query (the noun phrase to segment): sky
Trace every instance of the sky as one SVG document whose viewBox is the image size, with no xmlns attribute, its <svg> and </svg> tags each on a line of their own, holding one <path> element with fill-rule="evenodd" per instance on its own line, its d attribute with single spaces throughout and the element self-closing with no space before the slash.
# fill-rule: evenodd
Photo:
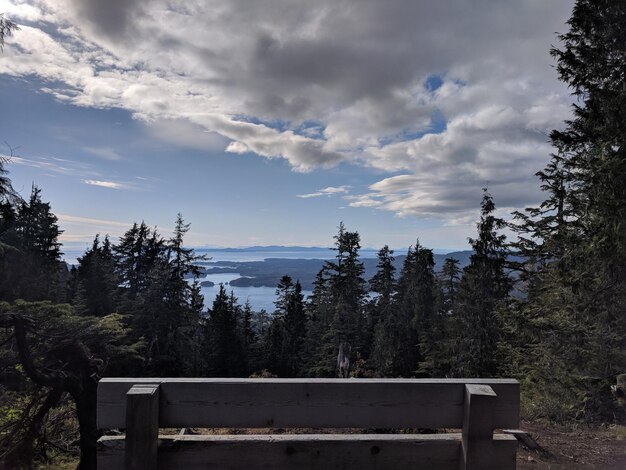
<svg viewBox="0 0 626 470">
<path fill-rule="evenodd" d="M 40 187 L 64 230 L 61 240 L 68 247 L 86 247 L 97 233 L 118 236 L 141 219 L 167 236 L 179 211 L 192 226 L 186 243 L 196 246 L 306 245 L 329 246 L 341 220 L 349 230 L 358 230 L 365 247 L 408 247 L 418 238 L 422 245 L 437 249 L 467 249 L 467 238 L 474 235 L 483 186 L 490 189 L 502 217 L 542 200 L 535 173 L 544 167 L 550 156 L 549 132 L 571 116 L 572 96 L 557 77 L 549 50 L 558 44 L 557 33 L 564 33 L 574 0 L 253 0 L 107 0 L 0 0 L 0 11 L 21 27 L 7 42 L 0 57 L 0 155 L 13 156 L 7 166 L 14 187 L 27 197 L 33 183 Z"/>
</svg>

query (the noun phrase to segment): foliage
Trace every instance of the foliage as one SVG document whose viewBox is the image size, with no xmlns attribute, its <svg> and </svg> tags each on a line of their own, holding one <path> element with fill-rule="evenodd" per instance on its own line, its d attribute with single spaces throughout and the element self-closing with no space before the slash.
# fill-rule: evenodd
<svg viewBox="0 0 626 470">
<path fill-rule="evenodd" d="M 364 347 L 365 311 L 365 299 L 366 295 L 363 263 L 359 260 L 360 238 L 359 233 L 346 231 L 344 224 L 340 223 L 337 234 L 334 238 L 336 255 L 334 261 L 326 261 L 316 278 L 314 292 L 308 308 L 310 339 L 307 344 L 308 354 L 306 375 L 328 377 L 335 376 L 337 353 L 342 342 L 349 344 L 354 355 L 360 354 Z"/>
<path fill-rule="evenodd" d="M 477 225 L 479 237 L 469 240 L 474 252 L 467 267 L 463 271 L 463 276 L 459 284 L 455 309 L 457 321 L 457 360 L 452 372 L 458 377 L 492 377 L 498 375 L 497 345 L 500 338 L 501 321 L 498 317 L 498 310 L 504 307 L 512 284 L 504 269 L 507 252 L 504 235 L 498 233 L 505 225 L 503 220 L 494 216 L 495 206 L 492 197 L 485 189 L 481 206 L 481 219 Z"/>
<path fill-rule="evenodd" d="M 0 51 L 2 50 L 6 38 L 12 36 L 13 33 L 19 29 L 18 25 L 13 22 L 5 17 L 4 14 L 0 14 Z"/>
<path fill-rule="evenodd" d="M 600 396 L 617 374 L 626 369 L 626 227 L 626 146 L 624 141 L 626 134 L 626 79 L 623 65 L 626 61 L 626 6 L 623 2 L 578 0 L 568 22 L 570 31 L 560 36 L 562 46 L 551 51 L 556 60 L 559 77 L 569 85 L 578 101 L 573 106 L 574 119 L 566 122 L 563 130 L 553 131 L 550 136 L 556 151 L 546 169 L 539 174 L 546 197 L 542 204 L 517 215 L 520 240 L 516 246 L 528 261 L 523 269 L 528 285 L 528 301 L 522 310 L 528 322 L 532 347 L 528 355 L 529 370 L 528 381 L 535 405 L 550 401 L 560 417 L 595 419 L 613 418 L 617 410 L 591 404 L 603 402 Z M 563 397 L 563 389 L 571 392 Z"/>
<path fill-rule="evenodd" d="M 46 419 L 61 402 L 64 394 L 68 394 L 74 403 L 80 431 L 81 468 L 95 468 L 95 441 L 97 434 L 95 419 L 95 397 L 98 378 L 107 373 L 118 374 L 138 372 L 141 361 L 139 353 L 140 344 L 130 344 L 127 339 L 128 329 L 123 326 L 119 316 L 97 318 L 76 315 L 72 306 L 53 304 L 49 302 L 30 302 L 18 301 L 13 304 L 0 302 L 0 325 L 2 329 L 3 347 L 1 357 L 4 382 L 12 383 L 14 389 L 20 391 L 25 404 L 20 412 L 19 419 L 6 418 L 0 441 L 3 465 L 11 468 L 30 465 L 37 449 L 44 459 L 48 449 L 43 432 L 46 426 Z"/>
</svg>

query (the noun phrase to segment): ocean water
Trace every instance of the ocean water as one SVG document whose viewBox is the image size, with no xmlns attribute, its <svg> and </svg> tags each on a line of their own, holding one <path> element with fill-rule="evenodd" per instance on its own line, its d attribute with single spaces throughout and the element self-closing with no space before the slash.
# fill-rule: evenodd
<svg viewBox="0 0 626 470">
<path fill-rule="evenodd" d="M 275 288 L 263 286 L 261 287 L 245 287 L 229 286 L 230 282 L 241 277 L 239 273 L 218 273 L 216 274 L 209 274 L 200 278 L 199 281 L 211 281 L 216 284 L 212 287 L 201 287 L 201 292 L 204 297 L 205 307 L 211 307 L 214 299 L 219 292 L 219 285 L 223 283 L 228 293 L 233 292 L 242 306 L 248 300 L 254 312 L 263 309 L 269 312 L 274 312 L 274 302 L 276 299 Z M 305 298 L 312 293 L 309 291 L 303 291 Z M 233 260 L 224 260 L 228 262 Z"/>
<path fill-rule="evenodd" d="M 219 285 L 223 283 L 228 293 L 233 292 L 242 306 L 248 300 L 255 311 L 263 309 L 273 313 L 276 296 L 275 287 L 244 287 L 230 286 L 230 282 L 240 277 L 239 273 L 217 273 L 209 274 L 199 278 L 199 281 L 212 281 L 215 285 L 211 287 L 201 287 L 201 292 L 204 297 L 205 307 L 211 307 L 214 299 L 219 291 Z M 241 262 L 260 261 L 270 258 L 299 259 L 331 259 L 335 256 L 335 252 L 329 249 L 311 250 L 231 250 L 197 249 L 197 254 L 206 255 L 212 262 L 225 261 Z M 76 265 L 80 256 L 84 255 L 84 250 L 75 250 L 65 249 L 63 258 L 69 265 Z M 361 250 L 361 258 L 376 258 L 376 250 Z M 312 291 L 303 291 L 306 299 Z"/>
<path fill-rule="evenodd" d="M 217 273 L 207 275 L 199 279 L 199 281 L 209 280 L 216 284 L 212 287 L 202 287 L 200 292 L 204 295 L 205 306 L 211 307 L 212 303 L 219 291 L 219 284 L 224 284 L 228 293 L 232 291 L 242 305 L 248 300 L 255 311 L 265 310 L 269 312 L 274 312 L 276 296 L 276 288 L 267 286 L 255 287 L 245 287 L 229 286 L 231 281 L 241 277 L 239 273 Z M 315 250 L 288 250 L 284 249 L 278 250 L 245 250 L 239 251 L 198 249 L 196 253 L 208 256 L 212 262 L 225 261 L 241 262 L 262 261 L 269 258 L 298 259 L 333 259 L 336 253 L 331 249 Z M 375 258 L 378 251 L 365 249 L 360 252 L 361 258 Z M 313 292 L 304 290 L 305 299 Z"/>
</svg>

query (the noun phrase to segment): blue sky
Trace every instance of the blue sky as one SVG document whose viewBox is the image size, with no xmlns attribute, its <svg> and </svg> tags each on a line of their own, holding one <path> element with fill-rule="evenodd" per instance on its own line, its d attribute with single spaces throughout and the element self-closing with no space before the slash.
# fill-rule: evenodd
<svg viewBox="0 0 626 470">
<path fill-rule="evenodd" d="M 144 220 L 167 234 L 178 211 L 193 225 L 188 241 L 195 246 L 329 245 L 340 221 L 361 233 L 364 247 L 407 247 L 418 237 L 424 245 L 441 249 L 462 249 L 473 232 L 482 186 L 489 185 L 503 214 L 539 201 L 534 173 L 546 163 L 550 151 L 546 134 L 569 116 L 569 95 L 555 77 L 548 52 L 571 9 L 572 1 L 530 1 L 476 2 L 472 9 L 455 0 L 433 4 L 395 0 L 388 2 L 290 2 L 263 0 L 254 3 L 175 1 L 130 2 L 83 0 L 0 1 L 0 10 L 22 26 L 8 41 L 0 61 L 0 139 L 17 148 L 8 167 L 15 188 L 26 194 L 35 182 L 60 218 L 65 244 L 83 246 L 97 233 L 119 235 L 134 221 Z"/>
</svg>

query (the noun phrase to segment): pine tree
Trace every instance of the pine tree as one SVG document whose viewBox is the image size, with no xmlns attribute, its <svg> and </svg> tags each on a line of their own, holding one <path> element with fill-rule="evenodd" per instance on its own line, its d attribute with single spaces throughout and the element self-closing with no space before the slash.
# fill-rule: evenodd
<svg viewBox="0 0 626 470">
<path fill-rule="evenodd" d="M 232 297 L 227 294 L 224 286 L 220 284 L 220 289 L 208 314 L 208 321 L 205 328 L 206 368 L 206 375 L 216 377 L 237 377 L 243 374 L 245 366 L 240 339 L 238 333 L 236 302 L 232 302 Z"/>
<path fill-rule="evenodd" d="M 95 316 L 104 316 L 116 311 L 119 281 L 115 272 L 115 262 L 110 241 L 107 235 L 104 242 L 100 244 L 99 235 L 95 236 L 91 249 L 78 259 L 78 266 L 75 272 L 75 277 L 78 284 L 76 298 L 74 302 L 77 307 L 77 311 L 83 314 Z"/>
<path fill-rule="evenodd" d="M 373 363 L 379 375 L 408 377 L 418 372 L 422 374 L 430 373 L 433 367 L 434 342 L 439 339 L 434 336 L 438 319 L 438 301 L 432 251 L 421 246 L 418 241 L 414 247 L 409 248 L 397 285 L 397 292 L 389 314 L 379 322 L 374 338 Z"/>
<path fill-rule="evenodd" d="M 13 32 L 21 29 L 15 23 L 5 17 L 4 18 L 4 14 L 0 14 L 0 52 L 4 46 L 5 38 L 12 36 Z"/>
<path fill-rule="evenodd" d="M 306 327 L 307 333 L 304 344 L 303 368 L 306 376 L 316 377 L 331 374 L 328 370 L 328 359 L 321 349 L 322 339 L 330 324 L 333 312 L 332 301 L 328 284 L 328 277 L 324 266 L 317 274 L 314 283 L 312 293 L 305 307 L 306 319 Z M 322 364 L 321 369 L 317 366 Z"/>
<path fill-rule="evenodd" d="M 284 324 L 286 335 L 286 346 L 285 350 L 288 373 L 289 377 L 296 377 L 300 375 L 303 365 L 303 350 L 306 333 L 306 319 L 304 307 L 304 299 L 300 282 L 296 281 L 289 295 L 289 299 L 284 317 Z"/>
<path fill-rule="evenodd" d="M 364 311 L 366 294 L 363 263 L 359 260 L 360 238 L 359 233 L 346 231 L 344 224 L 340 223 L 338 233 L 335 237 L 335 261 L 326 261 L 316 280 L 316 290 L 309 309 L 310 321 L 317 323 L 309 329 L 316 340 L 316 345 L 308 344 L 309 356 L 307 373 L 316 376 L 335 376 L 336 359 L 340 343 L 345 342 L 351 345 L 353 360 L 363 354 L 364 340 Z"/>
<path fill-rule="evenodd" d="M 7 246 L 2 250 L 4 255 L 0 259 L 0 299 L 13 300 L 20 298 L 26 300 L 42 300 L 65 301 L 66 290 L 64 285 L 68 277 L 67 269 L 60 260 L 61 254 L 58 238 L 62 232 L 59 228 L 57 217 L 52 213 L 50 204 L 42 201 L 40 189 L 33 185 L 29 201 L 20 201 L 12 216 L 14 219 L 5 232 L 0 235 L 0 242 Z"/>
<path fill-rule="evenodd" d="M 551 51 L 556 60 L 559 78 L 570 86 L 577 101 L 573 106 L 573 119 L 565 122 L 564 130 L 553 131 L 550 136 L 556 151 L 546 169 L 538 174 L 547 199 L 539 206 L 518 215 L 519 248 L 530 260 L 526 275 L 528 283 L 528 301 L 521 310 L 528 322 L 526 329 L 531 345 L 528 382 L 535 394 L 535 402 L 554 413 L 571 417 L 575 409 L 580 417 L 604 419 L 613 415 L 608 387 L 612 377 L 626 369 L 626 307 L 626 144 L 626 77 L 623 70 L 626 58 L 626 7 L 625 3 L 606 0 L 577 0 L 568 23 L 571 30 L 559 36 L 562 46 Z M 597 377 L 592 382 L 582 377 Z"/>
<path fill-rule="evenodd" d="M 479 237 L 469 240 L 474 252 L 470 258 L 470 263 L 463 271 L 463 276 L 459 285 L 456 308 L 455 308 L 458 330 L 458 349 L 454 371 L 457 376 L 470 377 L 492 377 L 498 375 L 498 364 L 496 353 L 501 328 L 498 310 L 504 307 L 511 286 L 511 282 L 505 270 L 507 252 L 505 236 L 499 233 L 506 223 L 494 215 L 495 207 L 492 197 L 485 188 L 481 206 L 481 218 L 477 225 Z"/>
<path fill-rule="evenodd" d="M 200 368 L 197 358 L 197 349 L 199 341 L 200 316 L 203 309 L 199 286 L 188 283 L 188 278 L 197 276 L 198 270 L 195 262 L 201 258 L 193 250 L 184 247 L 184 236 L 189 227 L 178 214 L 172 239 L 164 240 L 156 229 L 150 230 L 144 222 L 134 225 L 122 236 L 118 245 L 114 247 L 116 270 L 120 285 L 120 308 L 131 317 L 134 333 L 146 342 L 146 374 L 187 375 Z"/>
<path fill-rule="evenodd" d="M 448 314 L 452 314 L 458 288 L 458 284 L 461 278 L 461 270 L 459 267 L 459 260 L 454 258 L 446 258 L 441 271 L 439 274 L 439 280 L 442 286 L 444 298 L 444 311 Z"/>
<path fill-rule="evenodd" d="M 396 269 L 393 263 L 395 259 L 393 253 L 386 244 L 378 253 L 378 257 L 377 272 L 369 281 L 370 290 L 378 295 L 369 303 L 368 308 L 365 343 L 366 347 L 365 356 L 369 357 L 374 339 L 376 329 L 381 320 L 382 320 L 391 314 L 393 297 L 396 290 L 395 273 Z"/>
<path fill-rule="evenodd" d="M 280 280 L 276 290 L 276 307 L 266 339 L 266 346 L 267 368 L 277 376 L 294 377 L 299 376 L 303 367 L 304 347 L 306 332 L 306 320 L 302 290 L 299 280 L 294 285 L 290 276 L 285 275 Z"/>
<path fill-rule="evenodd" d="M 248 376 L 253 372 L 264 367 L 261 348 L 254 326 L 254 314 L 249 300 L 247 300 L 242 309 L 242 321 L 239 334 L 242 346 L 245 365 L 245 375 Z"/>
</svg>

